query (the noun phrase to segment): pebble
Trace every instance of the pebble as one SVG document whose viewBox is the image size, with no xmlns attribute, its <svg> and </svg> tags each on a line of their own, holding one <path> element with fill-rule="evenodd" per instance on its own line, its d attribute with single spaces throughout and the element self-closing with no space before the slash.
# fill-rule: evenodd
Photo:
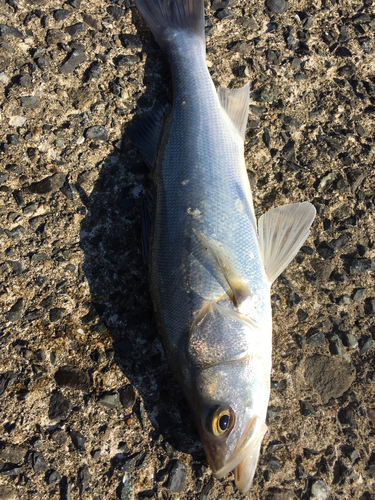
<svg viewBox="0 0 375 500">
<path fill-rule="evenodd" d="M 66 309 L 64 308 L 52 308 L 49 313 L 49 318 L 52 323 L 55 322 L 59 321 L 63 316 L 66 311 Z"/>
<path fill-rule="evenodd" d="M 127 386 L 121 390 L 120 395 L 120 401 L 124 409 L 132 408 L 135 403 L 136 399 L 136 395 L 134 389 L 132 385 Z"/>
<path fill-rule="evenodd" d="M 66 398 L 59 392 L 55 392 L 50 399 L 48 416 L 50 420 L 55 421 L 65 420 L 71 412 L 71 406 L 70 401 Z"/>
<path fill-rule="evenodd" d="M 32 465 L 35 473 L 46 472 L 47 468 L 47 464 L 41 452 L 34 452 L 32 456 Z"/>
<path fill-rule="evenodd" d="M 0 83 L 4 83 L 2 84 L 7 85 L 9 83 L 9 79 L 7 75 L 5 73 L 1 72 L 0 73 Z"/>
<path fill-rule="evenodd" d="M 269 10 L 278 14 L 284 13 L 287 9 L 288 7 L 288 3 L 284 0 L 266 0 L 266 5 Z"/>
<path fill-rule="evenodd" d="M 227 19 L 234 19 L 236 18 L 236 14 L 234 10 L 225 8 L 225 9 L 218 10 L 215 14 L 215 17 L 220 20 Z"/>
<path fill-rule="evenodd" d="M 100 62 L 98 61 L 94 61 L 90 66 L 87 71 L 87 76 L 88 80 L 100 78 L 102 75 L 102 66 Z"/>
<path fill-rule="evenodd" d="M 97 402 L 103 406 L 104 406 L 110 409 L 113 409 L 118 407 L 120 403 L 120 399 L 118 393 L 103 393 L 98 397 Z"/>
<path fill-rule="evenodd" d="M 56 429 L 58 430 L 53 431 L 51 435 L 51 437 L 56 444 L 60 446 L 62 446 L 66 443 L 67 439 L 66 433 L 62 430 L 60 429 Z"/>
<path fill-rule="evenodd" d="M 166 488 L 171 491 L 178 493 L 182 493 L 185 485 L 187 473 L 186 469 L 186 465 L 182 462 L 178 460 L 174 461 L 167 481 Z"/>
<path fill-rule="evenodd" d="M 90 379 L 89 375 L 86 371 L 80 370 L 74 367 L 70 366 L 61 366 L 56 372 L 54 376 L 56 382 L 59 387 L 69 387 L 73 389 L 80 390 L 84 392 L 88 392 L 90 387 Z"/>
<path fill-rule="evenodd" d="M 364 354 L 373 347 L 374 343 L 374 340 L 370 337 L 365 337 L 364 341 L 360 347 L 359 353 L 362 355 Z"/>
<path fill-rule="evenodd" d="M 312 484 L 311 489 L 311 493 L 309 499 L 312 500 L 327 500 L 329 496 L 330 489 L 326 483 L 322 480 L 320 479 L 316 479 Z"/>
<path fill-rule="evenodd" d="M 347 391 L 351 385 L 355 377 L 356 370 L 352 364 L 347 362 L 341 357 L 329 357 L 322 355 L 316 354 L 306 359 L 305 364 L 305 371 L 304 375 L 305 379 L 319 394 L 322 400 L 323 404 L 327 404 L 330 399 L 339 397 Z"/>
<path fill-rule="evenodd" d="M 21 107 L 23 107 L 29 109 L 36 109 L 40 107 L 40 101 L 34 96 L 23 96 L 25 97 L 20 97 L 19 99 Z"/>
<path fill-rule="evenodd" d="M 59 473 L 55 470 L 51 470 L 47 472 L 45 477 L 48 485 L 51 485 L 59 481 L 60 481 L 61 477 Z"/>
<path fill-rule="evenodd" d="M 11 322 L 15 322 L 20 320 L 22 316 L 24 299 L 20 297 L 6 314 L 6 320 Z"/>
<path fill-rule="evenodd" d="M 336 252 L 334 246 L 326 241 L 322 241 L 322 242 L 318 244 L 316 248 L 317 252 L 322 258 L 327 259 L 332 259 L 335 255 Z"/>
<path fill-rule="evenodd" d="M 127 68 L 132 66 L 136 64 L 140 61 L 140 57 L 137 55 L 122 55 L 117 58 L 116 59 L 116 64 L 118 68 Z"/>
<path fill-rule="evenodd" d="M 23 34 L 17 29 L 13 27 L 4 24 L 0 24 L 0 37 L 4 37 L 7 36 L 15 38 L 22 39 L 24 38 Z"/>
<path fill-rule="evenodd" d="M 302 415 L 307 417 L 308 416 L 316 417 L 316 413 L 312 405 L 307 401 L 299 401 L 300 409 L 300 411 Z"/>
<path fill-rule="evenodd" d="M 66 175 L 63 173 L 57 173 L 45 178 L 38 182 L 34 182 L 29 186 L 28 190 L 32 193 L 41 195 L 46 194 L 53 192 L 62 187 L 66 179 Z"/>
<path fill-rule="evenodd" d="M 80 495 L 88 488 L 91 477 L 91 473 L 90 472 L 87 464 L 84 465 L 84 466 L 79 469 L 78 473 L 77 482 L 80 493 Z"/>
<path fill-rule="evenodd" d="M 67 59 L 59 68 L 59 72 L 63 74 L 70 74 L 74 72 L 83 62 L 87 61 L 87 58 L 84 52 L 79 50 L 73 50 L 70 54 Z"/>
<path fill-rule="evenodd" d="M 67 18 L 70 13 L 70 11 L 66 9 L 59 9 L 55 11 L 54 12 L 54 17 L 55 21 L 59 22 L 63 21 Z"/>
<path fill-rule="evenodd" d="M 107 142 L 108 140 L 108 135 L 106 130 L 104 126 L 100 125 L 96 125 L 96 126 L 89 127 L 85 132 L 85 138 L 97 141 L 102 141 Z"/>
<path fill-rule="evenodd" d="M 270 458 L 267 463 L 267 467 L 273 472 L 278 472 L 282 467 L 282 466 L 281 462 L 274 456 Z"/>
<path fill-rule="evenodd" d="M 335 335 L 331 337 L 329 343 L 329 349 L 332 355 L 342 355 L 342 351 L 341 342 L 338 336 Z"/>
<path fill-rule="evenodd" d="M 108 14 L 113 17 L 116 21 L 120 20 L 120 18 L 124 15 L 124 11 L 122 8 L 115 6 L 108 6 L 107 9 Z"/>
<path fill-rule="evenodd" d="M 70 38 L 74 38 L 80 34 L 86 31 L 86 25 L 84 22 L 80 22 L 65 28 L 65 32 L 69 34 L 72 37 Z"/>
<path fill-rule="evenodd" d="M 80 432 L 76 431 L 71 431 L 70 434 L 71 439 L 73 444 L 78 451 L 86 451 L 85 444 L 87 438 L 84 437 Z"/>
<path fill-rule="evenodd" d="M 278 99 L 279 93 L 279 91 L 277 87 L 273 84 L 266 84 L 260 91 L 259 96 L 259 100 L 265 102 L 272 102 Z"/>
</svg>

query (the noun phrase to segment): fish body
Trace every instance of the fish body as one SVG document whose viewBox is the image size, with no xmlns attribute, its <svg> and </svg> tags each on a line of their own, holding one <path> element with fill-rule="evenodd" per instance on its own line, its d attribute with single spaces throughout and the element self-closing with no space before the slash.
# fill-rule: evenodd
<svg viewBox="0 0 375 500">
<path fill-rule="evenodd" d="M 152 166 L 155 189 L 152 233 L 150 243 L 150 286 L 159 330 L 170 367 L 180 384 L 195 418 L 209 463 L 216 477 L 221 477 L 234 469 L 237 488 L 246 492 L 251 485 L 259 455 L 260 445 L 267 428 L 265 422 L 270 390 L 272 339 L 272 318 L 270 302 L 270 288 L 273 281 L 294 256 L 306 238 L 316 210 L 308 203 L 294 204 L 267 212 L 257 224 L 244 158 L 244 137 L 248 112 L 249 86 L 234 90 L 215 89 L 205 62 L 204 17 L 203 0 L 136 0 L 136 4 L 170 61 L 174 91 L 173 106 L 165 118 L 165 111 L 151 111 L 141 118 L 130 134 Z"/>
</svg>

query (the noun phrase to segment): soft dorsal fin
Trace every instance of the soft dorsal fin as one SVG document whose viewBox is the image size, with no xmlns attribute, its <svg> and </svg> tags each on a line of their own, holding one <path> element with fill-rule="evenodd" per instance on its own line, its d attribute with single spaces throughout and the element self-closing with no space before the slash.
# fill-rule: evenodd
<svg viewBox="0 0 375 500">
<path fill-rule="evenodd" d="M 258 225 L 259 245 L 267 277 L 270 283 L 274 282 L 281 273 L 292 260 L 309 235 L 311 225 L 316 215 L 316 209 L 310 202 L 304 202 L 284 206 L 271 209 L 259 218 Z"/>
<path fill-rule="evenodd" d="M 141 113 L 135 117 L 133 121 L 128 128 L 127 132 L 130 138 L 140 150 L 147 163 L 152 167 L 154 162 L 161 133 L 165 119 L 171 107 L 170 104 L 156 104 L 154 107 Z"/>
<path fill-rule="evenodd" d="M 218 96 L 221 105 L 232 121 L 235 127 L 238 131 L 242 139 L 244 140 L 249 108 L 249 82 L 245 86 L 239 89 L 228 89 L 220 87 L 218 89 Z"/>
</svg>

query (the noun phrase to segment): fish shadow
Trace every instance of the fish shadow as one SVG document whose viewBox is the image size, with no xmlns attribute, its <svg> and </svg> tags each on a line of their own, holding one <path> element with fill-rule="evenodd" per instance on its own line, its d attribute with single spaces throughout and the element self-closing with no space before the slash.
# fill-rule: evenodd
<svg viewBox="0 0 375 500">
<path fill-rule="evenodd" d="M 110 335 L 112 346 L 104 352 L 93 351 L 90 356 L 95 360 L 105 356 L 109 364 L 115 362 L 140 395 L 132 409 L 122 409 L 126 419 L 131 415 L 136 416 L 143 427 L 145 423 L 143 407 L 153 426 L 149 441 L 155 441 L 161 433 L 164 439 L 157 439 L 170 455 L 170 446 L 179 451 L 191 454 L 196 462 L 205 462 L 205 457 L 193 419 L 181 391 L 168 366 L 157 331 L 148 284 L 148 271 L 142 255 L 142 233 L 141 226 L 142 192 L 150 181 L 149 170 L 138 151 L 128 137 L 125 130 L 121 138 L 113 144 L 113 149 L 106 159 L 96 166 L 99 174 L 91 192 L 87 194 L 90 188 L 82 175 L 83 181 L 77 183 L 76 188 L 87 213 L 81 223 L 80 236 L 80 245 L 84 255 L 83 273 L 90 287 L 91 301 L 88 314 L 82 320 L 83 324 L 100 338 Z M 143 51 L 147 54 L 144 81 L 147 90 L 138 98 L 135 112 L 152 106 L 155 102 L 166 101 L 172 92 L 168 65 L 154 41 L 144 43 Z M 158 68 L 158 79 L 155 83 L 155 68 Z"/>
</svg>

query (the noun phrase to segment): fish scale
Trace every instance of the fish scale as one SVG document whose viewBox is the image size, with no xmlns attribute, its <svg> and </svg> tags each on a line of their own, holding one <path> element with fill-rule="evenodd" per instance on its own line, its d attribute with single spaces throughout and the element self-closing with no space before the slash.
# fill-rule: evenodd
<svg viewBox="0 0 375 500">
<path fill-rule="evenodd" d="M 315 215 L 315 208 L 307 202 L 271 209 L 256 222 L 244 157 L 244 140 L 249 100 L 249 85 L 237 90 L 220 89 L 216 92 L 205 62 L 204 19 L 203 0 L 136 0 L 136 4 L 171 63 L 174 93 L 173 106 L 164 122 L 159 122 L 163 113 L 159 109 L 145 113 L 128 132 L 152 167 L 154 186 L 153 225 L 149 247 L 150 289 L 159 331 L 170 367 L 180 384 L 196 422 L 209 464 L 217 479 L 234 470 L 237 489 L 247 491 L 252 483 L 263 437 L 267 429 L 265 422 L 270 389 L 272 338 L 272 319 L 269 287 L 292 259 L 309 234 L 309 229 Z"/>
</svg>

